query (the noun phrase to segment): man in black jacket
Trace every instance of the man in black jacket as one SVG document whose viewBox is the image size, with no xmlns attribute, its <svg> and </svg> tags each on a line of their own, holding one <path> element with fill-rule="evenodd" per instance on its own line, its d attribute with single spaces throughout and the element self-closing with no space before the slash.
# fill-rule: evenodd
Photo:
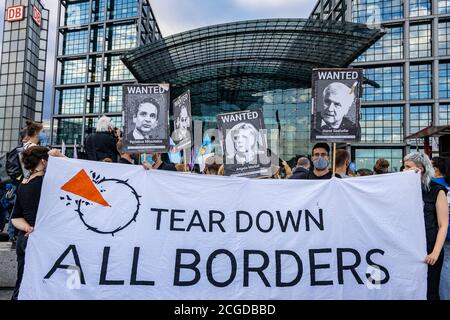
<svg viewBox="0 0 450 320">
<path fill-rule="evenodd" d="M 310 162 L 308 158 L 304 157 L 300 157 L 297 162 L 297 165 L 293 172 L 292 176 L 288 179 L 308 179 L 309 170 L 310 168 Z"/>
</svg>

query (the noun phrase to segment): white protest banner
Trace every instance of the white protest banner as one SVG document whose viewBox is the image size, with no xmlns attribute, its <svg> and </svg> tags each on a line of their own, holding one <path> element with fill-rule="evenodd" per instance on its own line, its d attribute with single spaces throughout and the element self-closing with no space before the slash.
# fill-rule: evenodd
<svg viewBox="0 0 450 320">
<path fill-rule="evenodd" d="M 193 299 L 256 300 L 279 299 L 425 299 L 427 270 L 424 223 L 419 175 L 414 172 L 356 178 L 309 181 L 297 180 L 256 180 L 233 177 L 213 177 L 157 171 L 146 171 L 140 166 L 136 166 L 56 158 L 50 158 L 44 181 L 36 226 L 28 242 L 24 274 L 19 299 L 163 299 L 180 300 Z"/>
</svg>

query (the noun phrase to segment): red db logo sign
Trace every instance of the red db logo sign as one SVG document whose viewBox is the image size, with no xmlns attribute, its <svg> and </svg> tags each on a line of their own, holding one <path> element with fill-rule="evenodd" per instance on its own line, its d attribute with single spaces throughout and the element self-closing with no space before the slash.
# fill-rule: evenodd
<svg viewBox="0 0 450 320">
<path fill-rule="evenodd" d="M 11 22 L 23 20 L 24 16 L 24 6 L 15 6 L 7 8 L 6 17 L 6 21 Z"/>
<path fill-rule="evenodd" d="M 38 26 L 42 25 L 41 24 L 41 21 L 42 17 L 41 13 L 34 5 L 33 8 L 33 19 Z"/>
</svg>

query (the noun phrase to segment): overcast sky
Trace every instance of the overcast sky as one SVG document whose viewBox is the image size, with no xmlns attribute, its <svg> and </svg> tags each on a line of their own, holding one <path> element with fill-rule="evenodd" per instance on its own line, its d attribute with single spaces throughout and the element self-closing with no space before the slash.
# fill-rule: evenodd
<svg viewBox="0 0 450 320">
<path fill-rule="evenodd" d="M 189 30 L 210 25 L 243 20 L 270 18 L 305 18 L 309 16 L 316 2 L 315 0 L 150 0 L 151 5 L 162 33 L 165 37 L 170 35 Z M 50 118 L 50 110 L 53 80 L 56 34 L 57 12 L 58 0 L 41 0 L 45 7 L 50 10 L 50 22 L 47 58 L 44 120 Z M 4 1 L 0 0 L 0 39 L 3 38 Z"/>
</svg>

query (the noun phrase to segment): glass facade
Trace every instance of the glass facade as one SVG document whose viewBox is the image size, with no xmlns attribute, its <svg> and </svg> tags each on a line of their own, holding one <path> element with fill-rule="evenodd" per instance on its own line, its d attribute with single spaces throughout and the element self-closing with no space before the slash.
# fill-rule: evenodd
<svg viewBox="0 0 450 320">
<path fill-rule="evenodd" d="M 364 84 L 361 114 L 362 141 L 350 146 L 358 168 L 372 168 L 376 160 L 382 156 L 391 162 L 391 171 L 400 169 L 402 156 L 417 143 L 404 140 L 405 136 L 418 131 L 432 124 L 449 124 L 449 101 L 439 99 L 449 99 L 449 47 L 450 18 L 441 15 L 450 13 L 450 0 L 437 0 L 437 12 L 432 12 L 432 0 L 426 0 L 353 0 L 349 14 L 342 10 L 331 16 L 333 2 L 337 8 L 343 8 L 343 1 L 322 1 L 323 13 L 312 12 L 315 17 L 328 14 L 327 19 L 348 19 L 354 22 L 368 24 L 382 23 L 388 33 L 359 57 L 351 66 L 364 68 L 364 76 L 371 81 Z M 61 17 L 59 32 L 60 50 L 57 65 L 59 77 L 55 87 L 55 105 L 54 116 L 58 144 L 63 140 L 68 144 L 92 131 L 99 116 L 105 114 L 111 116 L 117 126 L 121 126 L 121 84 L 135 81 L 130 71 L 125 67 L 120 58 L 122 54 L 132 48 L 161 38 L 148 2 L 136 0 L 81 0 L 72 2 L 61 2 Z M 218 113 L 257 108 L 263 108 L 267 129 L 281 129 L 281 155 L 286 159 L 310 152 L 309 131 L 310 91 L 289 86 L 282 90 L 273 90 L 261 80 L 257 92 L 248 93 L 245 88 L 246 82 L 224 71 L 223 81 L 215 83 L 209 92 L 205 86 L 204 96 L 209 101 L 198 101 L 199 97 L 194 97 L 193 119 L 203 121 L 204 129 L 216 128 L 215 118 Z M 215 55 L 224 59 L 233 54 L 239 59 L 247 54 L 246 50 L 235 50 L 242 45 L 265 40 L 262 32 L 258 36 L 246 38 L 235 36 L 223 39 Z M 201 48 L 191 47 L 189 51 L 173 51 L 171 58 L 183 65 L 183 55 L 199 57 L 201 68 L 193 71 L 207 73 L 212 71 L 206 68 L 209 57 L 197 53 Z M 225 96 L 217 96 L 218 86 L 233 87 L 237 83 L 240 87 L 239 92 L 227 92 Z M 290 39 L 287 34 L 278 44 L 278 48 L 271 49 L 264 53 L 266 57 L 276 54 L 279 47 L 286 47 Z M 270 73 L 283 67 L 273 61 L 259 71 Z M 194 74 L 188 72 L 179 74 L 179 81 L 189 83 Z M 282 69 L 284 78 L 289 78 L 294 70 Z M 212 29 L 210 38 L 227 30 Z M 222 61 L 221 70 L 228 70 L 226 63 Z M 249 95 L 248 99 L 239 99 L 240 95 Z M 211 39 L 207 46 L 217 45 Z M 241 26 L 247 31 L 250 26 Z"/>
<path fill-rule="evenodd" d="M 418 24 L 410 26 L 410 36 L 409 40 L 410 44 L 410 58 L 418 58 L 427 57 L 431 56 L 431 24 L 427 23 L 425 24 Z"/>
<path fill-rule="evenodd" d="M 410 100 L 431 99 L 432 97 L 432 81 L 431 64 L 422 64 L 418 65 L 410 65 Z"/>
<path fill-rule="evenodd" d="M 385 66 L 387 67 L 373 68 L 368 68 L 364 69 L 364 75 L 365 77 L 374 81 L 379 85 L 379 89 L 373 86 L 365 83 L 363 90 L 363 101 L 378 101 L 403 100 L 403 66 Z"/>
<path fill-rule="evenodd" d="M 58 74 L 54 92 L 54 107 L 52 111 L 53 127 L 56 138 L 53 144 L 60 145 L 63 140 L 66 145 L 73 144 L 76 140 L 78 144 L 82 143 L 86 134 L 90 133 L 95 127 L 96 119 L 104 114 L 112 118 L 116 126 L 121 127 L 122 105 L 122 85 L 126 83 L 132 83 L 136 81 L 130 72 L 120 60 L 122 54 L 132 48 L 161 39 L 161 35 L 150 5 L 149 0 L 89 0 L 63 1 L 59 0 L 59 9 L 58 48 L 56 66 Z"/>
<path fill-rule="evenodd" d="M 67 55 L 74 54 L 79 54 L 87 52 L 88 38 L 88 31 L 87 29 L 81 30 L 69 31 L 65 34 L 63 48 L 63 54 Z"/>
<path fill-rule="evenodd" d="M 387 34 L 357 59 L 358 62 L 362 62 L 377 61 L 388 60 L 403 59 L 403 29 L 402 25 L 397 27 L 392 27 L 387 30 Z"/>
<path fill-rule="evenodd" d="M 410 108 L 410 133 L 414 133 L 419 131 L 431 125 L 432 123 L 432 106 L 430 105 L 412 105 Z"/>
<path fill-rule="evenodd" d="M 353 3 L 352 10 L 353 22 L 358 23 L 368 24 L 384 22 L 385 21 L 399 19 L 403 18 L 403 7 L 402 0 L 354 0 Z"/>
<path fill-rule="evenodd" d="M 362 141 L 351 148 L 356 159 L 358 167 L 372 167 L 377 158 L 383 157 L 397 161 L 397 167 L 401 166 L 401 157 L 411 150 L 416 150 L 416 146 L 423 146 L 423 140 L 403 140 L 407 136 L 417 132 L 431 125 L 449 125 L 450 73 L 450 20 L 446 15 L 450 14 L 450 0 L 375 1 L 369 0 L 352 0 L 352 21 L 361 22 L 382 23 L 384 28 L 388 28 L 388 33 L 354 62 L 351 66 L 363 68 L 365 72 L 365 77 L 373 81 L 372 85 L 368 83 L 364 85 L 362 116 Z"/>
<path fill-rule="evenodd" d="M 3 39 L 1 50 L 0 81 L 0 155 L 16 147 L 19 141 L 19 133 L 26 120 L 42 121 L 42 116 L 44 96 L 44 84 L 45 76 L 49 13 L 38 0 L 5 0 L 5 9 L 18 4 L 24 6 L 24 15 L 22 20 L 11 22 L 4 20 Z M 42 19 L 39 26 L 32 17 L 33 6 L 41 12 Z"/>
<path fill-rule="evenodd" d="M 388 160 L 390 164 L 389 171 L 394 172 L 398 172 L 403 164 L 403 150 L 398 148 L 392 148 L 388 149 L 384 148 L 364 148 L 366 149 L 359 148 L 355 148 L 353 158 L 356 159 L 356 165 L 358 169 L 364 169 L 362 168 L 373 170 L 374 167 L 377 160 L 381 158 Z"/>
<path fill-rule="evenodd" d="M 446 14 L 450 13 L 450 0 L 438 0 L 438 13 L 441 14 Z"/>
<path fill-rule="evenodd" d="M 439 106 L 439 125 L 449 125 L 450 123 L 450 105 L 446 104 L 443 104 Z"/>
<path fill-rule="evenodd" d="M 439 98 L 450 98 L 450 63 L 440 63 L 439 66 Z"/>
<path fill-rule="evenodd" d="M 384 107 L 366 107 L 362 108 L 361 126 L 362 132 L 361 141 L 365 143 L 403 143 L 403 106 L 386 106 Z"/>
<path fill-rule="evenodd" d="M 431 14 L 431 0 L 410 0 L 410 17 L 426 16 Z"/>
<path fill-rule="evenodd" d="M 439 22 L 438 33 L 439 53 L 440 56 L 446 56 L 450 55 L 450 22 Z"/>
<path fill-rule="evenodd" d="M 60 108 L 59 113 L 67 115 L 76 114 L 83 114 L 83 102 L 85 99 L 84 92 L 84 88 L 75 88 L 73 89 L 65 89 L 61 91 L 59 104 Z"/>
</svg>

